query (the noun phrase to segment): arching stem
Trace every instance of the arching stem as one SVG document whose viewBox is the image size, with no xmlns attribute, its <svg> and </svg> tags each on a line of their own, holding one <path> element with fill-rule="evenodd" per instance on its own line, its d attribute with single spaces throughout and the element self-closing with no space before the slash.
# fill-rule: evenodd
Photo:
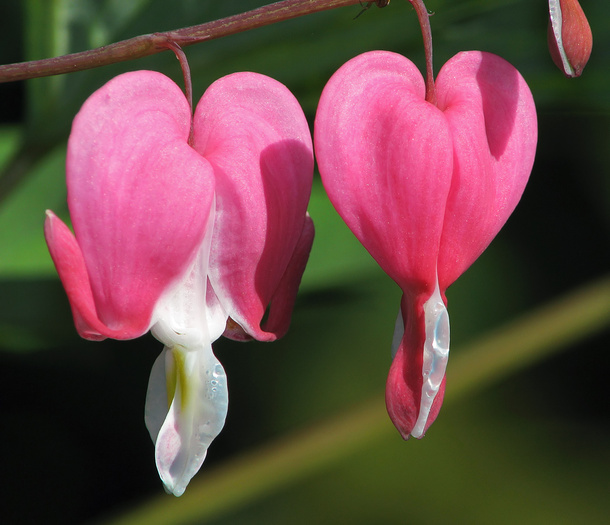
<svg viewBox="0 0 610 525">
<path fill-rule="evenodd" d="M 193 139 L 193 106 L 192 83 L 190 69 L 185 53 L 177 43 L 171 40 L 167 40 L 165 44 L 168 48 L 174 52 L 180 64 L 184 76 L 185 94 L 189 105 L 191 117 L 191 124 L 188 142 L 192 147 Z"/>
<path fill-rule="evenodd" d="M 14 64 L 0 65 L 0 82 L 9 82 L 67 73 L 89 69 L 152 55 L 168 48 L 166 42 L 170 40 L 183 47 L 261 27 L 306 15 L 359 3 L 362 0 L 284 0 L 250 11 L 207 23 L 166 32 L 143 35 L 95 49 L 52 58 Z M 377 5 L 385 4 L 386 0 L 377 1 Z"/>
<path fill-rule="evenodd" d="M 433 60 L 433 52 L 431 28 L 429 19 L 430 15 L 422 0 L 408 0 L 416 11 L 422 32 L 426 63 L 426 100 L 436 106 L 436 99 L 434 79 Z"/>
</svg>

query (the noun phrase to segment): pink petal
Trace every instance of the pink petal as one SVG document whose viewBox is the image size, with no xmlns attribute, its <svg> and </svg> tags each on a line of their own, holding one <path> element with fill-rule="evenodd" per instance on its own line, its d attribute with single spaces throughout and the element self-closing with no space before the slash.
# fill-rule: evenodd
<svg viewBox="0 0 610 525">
<path fill-rule="evenodd" d="M 76 328 L 81 337 L 91 340 L 102 340 L 106 338 L 109 331 L 99 320 L 96 313 L 90 284 L 81 250 L 74 236 L 67 226 L 51 211 L 47 211 L 44 229 L 46 241 L 52 258 L 56 267 L 65 290 L 70 300 L 72 312 Z M 133 334 L 126 332 L 122 334 L 112 334 L 113 338 L 120 339 L 135 337 L 143 334 Z"/>
<path fill-rule="evenodd" d="M 310 131 L 299 104 L 285 86 L 265 76 L 253 73 L 237 73 L 218 80 L 205 93 L 196 109 L 194 123 L 194 148 L 213 165 L 216 181 L 216 217 L 210 262 L 210 282 L 227 314 L 250 335 L 259 339 L 271 340 L 277 336 L 260 330 L 260 324 L 269 303 L 275 295 L 291 261 L 304 228 L 305 215 L 311 189 L 313 170 L 313 157 Z"/>
<path fill-rule="evenodd" d="M 78 244 L 81 250 L 90 284 L 93 303 L 97 317 L 109 329 L 102 334 L 110 336 L 118 332 L 135 337 L 149 329 L 154 306 L 161 294 L 184 274 L 202 241 L 212 201 L 214 185 L 212 167 L 187 144 L 190 130 L 190 113 L 188 104 L 179 87 L 162 74 L 148 71 L 137 71 L 114 78 L 90 97 L 75 118 L 68 146 L 67 167 L 68 202 Z M 74 308 L 82 304 L 76 295 L 90 292 L 73 290 L 70 299 Z M 60 253 L 55 260 L 67 260 Z M 81 275 L 79 282 L 84 286 L 85 280 Z M 65 243 L 57 249 L 65 249 Z"/>
<path fill-rule="evenodd" d="M 279 283 L 270 305 L 268 317 L 262 329 L 278 338 L 285 336 L 290 324 L 292 313 L 301 279 L 305 269 L 313 243 L 315 231 L 313 222 L 310 216 L 306 215 L 304 226 L 300 237 L 287 268 Z M 265 336 L 265 332 L 256 334 L 255 338 L 260 340 Z"/>
<path fill-rule="evenodd" d="M 307 215 L 302 233 L 292 258 L 283 276 L 271 301 L 267 318 L 262 329 L 257 326 L 248 326 L 248 332 L 230 318 L 223 336 L 239 341 L 247 341 L 253 338 L 266 341 L 283 337 L 288 330 L 299 286 L 304 272 L 314 239 L 314 227 L 312 219 Z"/>
<path fill-rule="evenodd" d="M 343 65 L 332 77 L 322 93 L 316 117 L 314 137 L 318 164 L 324 185 L 331 201 L 348 226 L 385 271 L 403 288 L 422 287 L 431 293 L 436 279 L 436 263 L 443 224 L 445 205 L 451 181 L 452 167 L 451 139 L 445 117 L 437 108 L 425 101 L 424 81 L 416 67 L 406 58 L 397 54 L 379 51 L 362 54 Z"/>
<path fill-rule="evenodd" d="M 452 184 L 447 203 L 438 266 L 440 289 L 444 290 L 470 266 L 487 247 L 511 214 L 521 197 L 533 165 L 537 139 L 537 126 L 535 106 L 530 90 L 517 70 L 502 58 L 488 53 L 473 51 L 460 53 L 447 62 L 440 71 L 436 84 L 438 105 L 446 116 L 453 140 L 454 162 Z"/>
</svg>

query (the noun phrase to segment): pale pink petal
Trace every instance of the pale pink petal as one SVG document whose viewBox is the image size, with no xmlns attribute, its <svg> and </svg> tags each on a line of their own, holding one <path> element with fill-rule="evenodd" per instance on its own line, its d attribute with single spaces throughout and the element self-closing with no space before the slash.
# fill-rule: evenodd
<svg viewBox="0 0 610 525">
<path fill-rule="evenodd" d="M 530 90 L 517 70 L 502 58 L 488 53 L 472 51 L 458 54 L 446 63 L 439 73 L 436 85 L 439 110 L 443 111 L 447 119 L 453 140 L 454 162 L 452 184 L 447 203 L 438 266 L 440 289 L 444 290 L 462 274 L 482 253 L 504 224 L 519 201 L 529 177 L 534 160 L 537 138 L 537 124 L 535 106 Z"/>
<path fill-rule="evenodd" d="M 153 309 L 160 295 L 187 270 L 203 238 L 213 196 L 214 183 L 211 165 L 188 145 L 190 126 L 189 106 L 179 87 L 163 74 L 147 71 L 137 71 L 118 76 L 89 97 L 75 119 L 68 145 L 67 168 L 68 202 L 77 242 L 82 252 L 97 316 L 110 331 L 141 334 L 150 327 Z"/>
<path fill-rule="evenodd" d="M 314 135 L 317 161 L 324 185 L 331 201 L 348 226 L 385 271 L 404 289 L 418 286 L 432 294 L 436 273 L 436 263 L 452 169 L 451 139 L 445 117 L 438 109 L 424 100 L 425 91 L 423 78 L 415 66 L 405 57 L 393 53 L 378 51 L 363 54 L 349 61 L 334 74 L 323 91 L 317 111 Z"/>
<path fill-rule="evenodd" d="M 222 78 L 210 86 L 197 106 L 194 121 L 194 148 L 213 165 L 216 181 L 216 216 L 210 263 L 210 282 L 226 313 L 250 335 L 258 338 L 273 339 L 275 335 L 261 332 L 260 323 L 288 267 L 303 231 L 313 172 L 313 157 L 310 131 L 299 104 L 285 86 L 267 77 L 254 73 L 238 73 Z"/>
</svg>

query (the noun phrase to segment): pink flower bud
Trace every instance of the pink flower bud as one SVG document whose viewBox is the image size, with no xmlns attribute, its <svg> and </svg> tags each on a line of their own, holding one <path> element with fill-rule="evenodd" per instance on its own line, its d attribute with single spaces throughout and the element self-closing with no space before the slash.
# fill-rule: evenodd
<svg viewBox="0 0 610 525">
<path fill-rule="evenodd" d="M 568 77 L 576 77 L 580 76 L 590 56 L 592 48 L 592 32 L 586 17 L 580 5 L 577 0 L 549 0 L 549 12 L 550 16 L 548 30 L 548 44 L 553 61 L 564 73 Z"/>
</svg>

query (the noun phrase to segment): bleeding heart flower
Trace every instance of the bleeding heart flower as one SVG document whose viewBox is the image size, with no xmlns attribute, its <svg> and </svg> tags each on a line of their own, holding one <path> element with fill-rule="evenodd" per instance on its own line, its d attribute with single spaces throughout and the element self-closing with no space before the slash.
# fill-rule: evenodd
<svg viewBox="0 0 610 525">
<path fill-rule="evenodd" d="M 537 137 L 536 108 L 526 83 L 514 67 L 495 55 L 479 52 L 461 52 L 444 65 L 436 80 L 436 106 L 426 101 L 424 80 L 414 64 L 401 55 L 382 51 L 363 54 L 347 62 L 333 75 L 322 93 L 315 122 L 314 143 L 321 176 L 331 202 L 358 239 L 404 292 L 394 340 L 393 358 L 386 389 L 386 403 L 391 418 L 403 437 L 422 437 L 440 410 L 445 386 L 445 370 L 449 349 L 449 329 L 445 290 L 477 259 L 501 228 L 520 199 L 533 165 Z"/>
<path fill-rule="evenodd" d="M 45 234 L 49 249 L 69 299 L 78 333 L 90 340 L 135 338 L 149 331 L 166 346 L 151 372 L 146 404 L 146 423 L 155 445 L 156 464 L 167 490 L 179 497 L 202 464 L 209 445 L 223 428 L 228 402 L 226 376 L 210 345 L 226 330 L 231 337 L 272 340 L 286 332 L 298 286 L 313 240 L 313 226 L 306 212 L 313 171 L 312 144 L 308 126 L 298 102 L 284 86 L 267 77 L 253 73 L 239 73 L 219 79 L 204 93 L 192 121 L 188 101 L 177 85 L 159 72 L 140 71 L 119 75 L 89 97 L 75 119 L 68 144 L 67 165 L 68 203 L 75 234 L 51 212 L 46 213 Z M 269 304 L 269 316 L 263 328 L 260 323 Z M 192 147 L 189 139 L 193 122 Z"/>
<path fill-rule="evenodd" d="M 549 0 L 549 20 L 547 36 L 550 53 L 555 64 L 568 77 L 576 77 L 580 76 L 589 59 L 592 49 L 592 32 L 585 14 L 577 0 Z"/>
</svg>

